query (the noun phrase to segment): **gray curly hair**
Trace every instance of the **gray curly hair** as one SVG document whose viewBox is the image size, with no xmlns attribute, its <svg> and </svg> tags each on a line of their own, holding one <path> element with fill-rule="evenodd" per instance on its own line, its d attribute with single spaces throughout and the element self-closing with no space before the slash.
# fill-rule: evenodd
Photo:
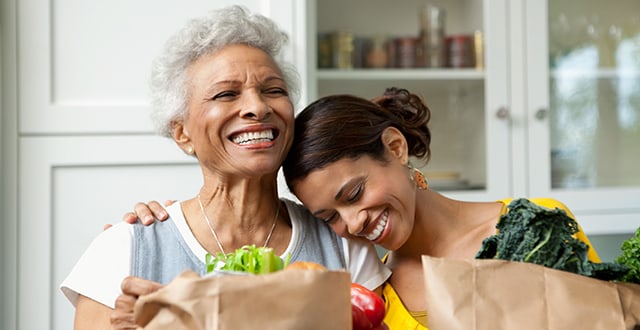
<svg viewBox="0 0 640 330">
<path fill-rule="evenodd" d="M 186 25 L 168 40 L 161 55 L 155 59 L 152 66 L 151 83 L 151 100 L 152 110 L 151 117 L 157 132 L 165 137 L 171 137 L 171 125 L 172 121 L 186 116 L 188 97 L 186 75 L 187 68 L 195 61 L 203 56 L 210 54 L 232 44 L 245 44 L 260 49 L 272 57 L 283 74 L 293 104 L 297 103 L 299 96 L 299 78 L 298 73 L 294 66 L 283 59 L 281 55 L 282 48 L 288 40 L 287 34 L 279 28 L 275 22 L 264 16 L 257 14 L 250 14 L 246 8 L 236 5 L 208 12 L 208 15 L 190 20 Z"/>
</svg>

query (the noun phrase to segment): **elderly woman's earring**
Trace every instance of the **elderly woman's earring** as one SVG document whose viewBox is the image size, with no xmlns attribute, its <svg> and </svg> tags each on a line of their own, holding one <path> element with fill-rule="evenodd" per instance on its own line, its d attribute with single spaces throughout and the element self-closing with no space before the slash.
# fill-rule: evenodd
<svg viewBox="0 0 640 330">
<path fill-rule="evenodd" d="M 411 181 L 415 184 L 418 189 L 424 190 L 428 189 L 428 184 L 426 179 L 423 173 L 418 169 L 414 167 L 409 163 L 407 166 L 408 166 L 409 170 L 409 174 Z"/>
<path fill-rule="evenodd" d="M 186 152 L 188 155 L 192 155 L 194 154 L 194 150 L 193 146 L 189 146 L 189 148 L 188 146 Z"/>
</svg>

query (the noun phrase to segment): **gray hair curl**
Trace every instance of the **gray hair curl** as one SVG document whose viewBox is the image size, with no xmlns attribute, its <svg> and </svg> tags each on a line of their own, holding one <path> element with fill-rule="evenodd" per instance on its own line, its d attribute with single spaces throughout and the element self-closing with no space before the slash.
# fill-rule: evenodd
<svg viewBox="0 0 640 330">
<path fill-rule="evenodd" d="M 157 132 L 161 135 L 171 138 L 171 122 L 186 115 L 188 97 L 186 75 L 187 68 L 198 59 L 232 44 L 245 44 L 260 49 L 272 57 L 283 74 L 293 104 L 297 103 L 299 96 L 299 78 L 298 73 L 294 66 L 283 59 L 281 52 L 283 47 L 288 41 L 288 35 L 279 28 L 273 20 L 258 14 L 250 14 L 248 10 L 243 7 L 236 5 L 208 12 L 208 15 L 190 20 L 187 24 L 167 41 L 160 56 L 155 59 L 152 66 L 151 83 L 151 100 L 152 110 L 151 117 Z"/>
</svg>

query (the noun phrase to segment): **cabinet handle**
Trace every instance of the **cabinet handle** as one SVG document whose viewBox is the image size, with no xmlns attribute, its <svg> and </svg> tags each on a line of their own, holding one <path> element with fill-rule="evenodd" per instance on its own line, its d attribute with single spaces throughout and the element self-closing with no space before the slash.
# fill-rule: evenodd
<svg viewBox="0 0 640 330">
<path fill-rule="evenodd" d="M 496 117 L 500 119 L 507 119 L 509 116 L 509 110 L 505 107 L 500 107 L 496 112 Z"/>
<path fill-rule="evenodd" d="M 542 120 L 546 118 L 548 114 L 548 110 L 545 108 L 541 108 L 537 110 L 535 114 L 535 118 L 539 120 Z"/>
</svg>

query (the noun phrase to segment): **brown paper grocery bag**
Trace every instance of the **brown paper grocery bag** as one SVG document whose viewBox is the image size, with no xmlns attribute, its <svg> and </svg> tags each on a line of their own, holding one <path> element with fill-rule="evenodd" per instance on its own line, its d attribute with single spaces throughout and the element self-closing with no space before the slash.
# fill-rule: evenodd
<svg viewBox="0 0 640 330">
<path fill-rule="evenodd" d="M 528 330 L 553 329 L 563 330 L 570 329 L 640 329 L 640 285 L 625 283 L 613 283 L 533 264 L 498 260 L 465 260 L 437 258 L 422 256 L 423 263 L 429 330 L 447 329 L 481 330 L 510 329 Z"/>
<path fill-rule="evenodd" d="M 347 272 L 292 269 L 265 275 L 228 276 L 202 277 L 195 273 L 188 271 L 177 277 L 165 287 L 154 293 L 139 297 L 134 309 L 134 315 L 137 323 L 145 329 L 205 329 L 209 330 L 238 329 L 351 329 L 350 277 Z"/>
</svg>

